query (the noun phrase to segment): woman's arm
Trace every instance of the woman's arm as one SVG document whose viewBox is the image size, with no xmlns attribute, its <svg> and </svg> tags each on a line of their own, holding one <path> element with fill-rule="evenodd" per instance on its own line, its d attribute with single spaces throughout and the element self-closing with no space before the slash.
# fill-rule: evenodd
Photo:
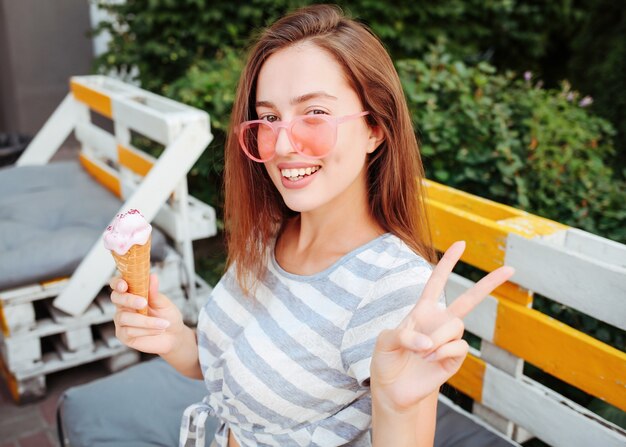
<svg viewBox="0 0 626 447">
<path fill-rule="evenodd" d="M 416 305 L 395 329 L 382 331 L 377 338 L 370 368 L 370 383 L 372 396 L 374 445 L 378 447 L 388 445 L 399 446 L 432 445 L 436 414 L 436 402 L 438 389 L 460 369 L 469 349 L 468 343 L 462 338 L 464 330 L 463 318 L 494 289 L 509 279 L 515 271 L 510 267 L 501 267 L 490 273 L 462 294 L 447 308 L 439 305 L 439 300 L 452 269 L 463 253 L 465 242 L 456 242 L 447 250 L 427 281 Z"/>
<path fill-rule="evenodd" d="M 405 412 L 399 413 L 388 408 L 375 397 L 375 390 L 372 394 L 372 447 L 385 446 L 396 446 L 419 447 L 432 446 L 434 442 L 438 392 L 434 392 L 419 402 L 411 409 Z"/>
</svg>

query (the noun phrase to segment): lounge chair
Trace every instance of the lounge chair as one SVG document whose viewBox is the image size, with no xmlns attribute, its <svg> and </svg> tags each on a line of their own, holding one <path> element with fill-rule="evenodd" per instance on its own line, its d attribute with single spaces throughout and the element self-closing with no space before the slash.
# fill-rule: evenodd
<svg viewBox="0 0 626 447">
<path fill-rule="evenodd" d="M 45 376 L 50 373 L 105 357 L 112 369 L 119 369 L 138 360 L 138 354 L 124 347 L 115 339 L 111 321 L 114 309 L 103 288 L 115 270 L 113 258 L 103 247 L 100 234 L 116 213 L 137 207 L 154 226 L 152 255 L 153 269 L 160 275 L 161 289 L 169 294 L 181 308 L 187 321 L 193 322 L 203 301 L 207 299 L 211 288 L 195 274 L 192 241 L 215 235 L 215 210 L 187 193 L 186 175 L 212 139 L 207 113 L 101 75 L 71 78 L 71 90 L 27 148 L 15 165 L 0 169 L 0 319 L 3 333 L 0 343 L 0 367 L 15 399 L 22 402 L 41 397 L 45 392 Z M 52 156 L 72 132 L 81 145 L 78 161 L 50 162 Z M 140 138 L 163 152 L 157 157 L 138 149 L 135 142 Z"/>
</svg>

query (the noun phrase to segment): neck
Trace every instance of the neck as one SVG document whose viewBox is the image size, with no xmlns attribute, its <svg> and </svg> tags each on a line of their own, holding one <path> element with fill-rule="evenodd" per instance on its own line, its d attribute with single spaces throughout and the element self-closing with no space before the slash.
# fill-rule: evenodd
<svg viewBox="0 0 626 447">
<path fill-rule="evenodd" d="M 300 213 L 299 218 L 295 220 L 292 228 L 295 245 L 295 249 L 299 252 L 309 251 L 318 247 L 335 251 L 346 253 L 384 233 L 384 231 L 371 215 L 368 202 L 365 175 L 361 175 L 349 189 L 325 205 L 312 211 Z"/>
</svg>

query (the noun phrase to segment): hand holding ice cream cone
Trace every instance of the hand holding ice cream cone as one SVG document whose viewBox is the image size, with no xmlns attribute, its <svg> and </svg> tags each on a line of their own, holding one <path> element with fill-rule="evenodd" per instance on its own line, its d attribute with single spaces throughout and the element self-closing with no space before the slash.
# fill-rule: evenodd
<svg viewBox="0 0 626 447">
<path fill-rule="evenodd" d="M 104 245 L 112 254 L 115 260 L 117 268 L 128 285 L 128 292 L 142 297 L 148 301 L 149 292 L 150 268 L 151 226 L 137 209 L 132 209 L 125 213 L 118 214 L 113 221 L 107 228 L 104 235 Z M 137 312 L 147 315 L 148 306 Z"/>
</svg>

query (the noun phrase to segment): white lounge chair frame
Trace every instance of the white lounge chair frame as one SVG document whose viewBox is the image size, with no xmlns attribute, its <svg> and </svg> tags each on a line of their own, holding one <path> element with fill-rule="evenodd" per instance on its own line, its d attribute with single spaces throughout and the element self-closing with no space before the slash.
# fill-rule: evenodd
<svg viewBox="0 0 626 447">
<path fill-rule="evenodd" d="M 125 200 L 119 212 L 137 207 L 149 221 L 154 220 L 174 241 L 184 260 L 190 301 L 195 297 L 195 273 L 192 246 L 193 240 L 214 235 L 216 231 L 214 210 L 188 195 L 186 175 L 213 138 L 210 129 L 208 114 L 200 110 L 184 105 L 114 79 L 102 76 L 84 76 L 71 78 L 71 91 L 42 128 L 17 162 L 17 166 L 46 164 L 73 130 L 81 145 L 80 160 L 86 169 L 103 184 Z M 107 282 L 115 268 L 113 259 L 98 240 L 73 274 L 69 282 L 52 304 L 57 308 L 75 317 L 82 314 Z M 131 130 L 163 145 L 164 152 L 156 159 L 131 146 Z M 114 136 L 90 122 L 90 109 L 112 120 L 114 124 Z M 118 166 L 119 170 L 112 169 L 111 164 Z"/>
</svg>

